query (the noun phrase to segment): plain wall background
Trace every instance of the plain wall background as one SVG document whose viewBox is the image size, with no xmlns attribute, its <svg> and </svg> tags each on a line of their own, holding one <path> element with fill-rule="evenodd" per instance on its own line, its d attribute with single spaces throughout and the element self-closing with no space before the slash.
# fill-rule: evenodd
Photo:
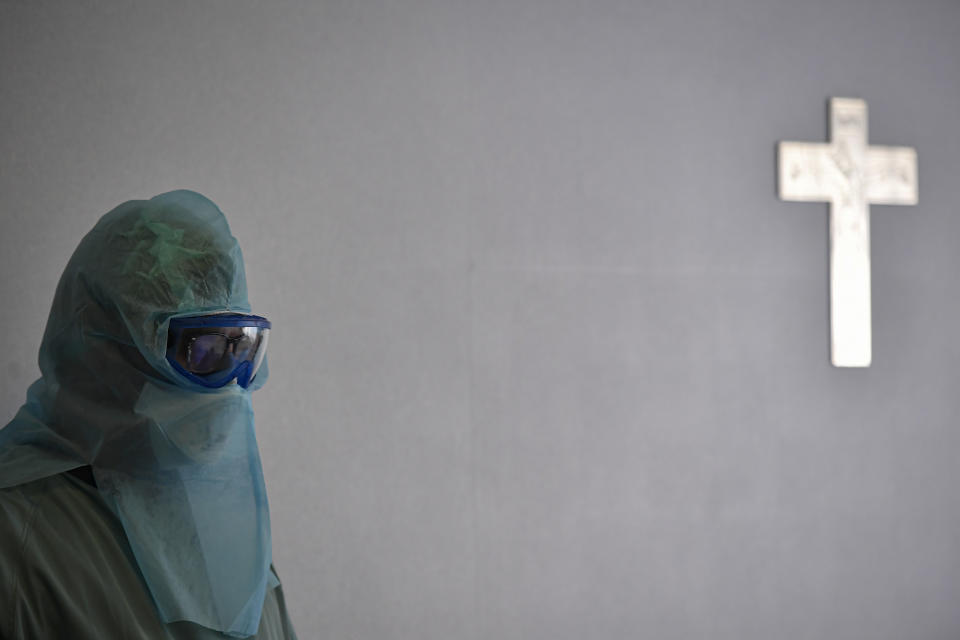
<svg viewBox="0 0 960 640">
<path fill-rule="evenodd" d="M 411 639 L 955 639 L 960 636 L 960 342 L 960 218 L 956 209 L 960 158 L 960 3 L 953 0 L 356 1 L 52 2 L 0 0 L 0 377 L 0 424 L 13 416 L 37 372 L 36 355 L 56 281 L 79 238 L 118 203 L 178 188 L 197 189 L 221 205 L 244 249 L 252 303 L 273 320 L 270 384 L 254 396 L 271 506 L 276 562 L 300 638 Z M 870 106 L 870 142 L 916 146 L 920 160 L 920 206 L 873 208 L 874 366 L 864 371 L 829 366 L 826 205 L 779 202 L 774 188 L 777 140 L 825 141 L 828 96 L 863 97 Z"/>
</svg>

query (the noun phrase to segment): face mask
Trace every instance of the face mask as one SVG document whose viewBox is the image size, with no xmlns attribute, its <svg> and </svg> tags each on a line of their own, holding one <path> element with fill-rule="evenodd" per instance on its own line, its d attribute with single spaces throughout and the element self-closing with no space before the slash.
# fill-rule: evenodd
<svg viewBox="0 0 960 640">
<path fill-rule="evenodd" d="M 156 459 L 172 467 L 188 464 L 210 464 L 220 459 L 225 454 L 229 456 L 247 455 L 239 439 L 246 425 L 254 423 L 249 393 L 235 384 L 210 392 L 198 392 L 147 382 L 133 411 L 150 420 L 157 428 L 150 430 Z"/>
<path fill-rule="evenodd" d="M 134 409 L 149 434 L 151 454 L 122 470 L 93 469 L 99 488 L 121 520 L 142 573 L 164 621 L 188 620 L 241 637 L 255 633 L 267 584 L 271 554 L 268 508 L 255 438 L 249 392 L 235 384 L 206 393 L 147 382 Z"/>
</svg>

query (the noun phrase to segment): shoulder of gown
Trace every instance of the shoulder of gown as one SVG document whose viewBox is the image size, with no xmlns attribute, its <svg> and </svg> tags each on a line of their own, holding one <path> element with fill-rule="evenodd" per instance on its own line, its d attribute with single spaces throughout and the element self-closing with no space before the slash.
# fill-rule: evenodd
<svg viewBox="0 0 960 640">
<path fill-rule="evenodd" d="M 0 640 L 32 640 L 42 638 L 69 638 L 79 640 L 110 637 L 129 639 L 198 640 L 222 640 L 226 636 L 187 622 L 165 624 L 161 622 L 135 562 L 120 523 L 106 507 L 95 488 L 72 474 L 67 473 L 0 490 Z M 278 580 L 271 580 L 275 588 L 268 590 L 257 640 L 295 640 Z"/>
</svg>

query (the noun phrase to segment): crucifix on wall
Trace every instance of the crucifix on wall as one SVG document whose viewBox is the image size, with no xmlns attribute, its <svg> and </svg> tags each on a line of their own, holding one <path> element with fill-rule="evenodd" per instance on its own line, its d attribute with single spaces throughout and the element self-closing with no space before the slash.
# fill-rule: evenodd
<svg viewBox="0 0 960 640">
<path fill-rule="evenodd" d="M 908 147 L 867 146 L 867 105 L 862 99 L 832 98 L 830 102 L 830 143 L 780 142 L 778 147 L 779 195 L 782 200 L 830 203 L 830 299 L 832 364 L 838 367 L 868 367 L 872 360 L 871 313 L 870 223 L 869 204 L 912 205 L 917 204 L 917 155 L 915 149 Z"/>
</svg>

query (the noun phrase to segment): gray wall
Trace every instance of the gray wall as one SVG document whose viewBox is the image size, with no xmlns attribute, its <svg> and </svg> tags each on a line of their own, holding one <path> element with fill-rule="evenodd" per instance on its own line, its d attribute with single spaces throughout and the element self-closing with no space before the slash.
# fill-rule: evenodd
<svg viewBox="0 0 960 640">
<path fill-rule="evenodd" d="M 960 636 L 960 398 L 958 177 L 960 173 L 960 4 L 954 0 L 451 1 L 279 3 L 240 1 L 128 3 L 0 1 L 0 283 L 0 422 L 12 416 L 37 373 L 36 352 L 57 278 L 79 238 L 114 204 L 176 188 L 194 188 L 220 203 L 245 249 L 253 305 L 274 320 L 270 383 L 255 400 L 274 528 L 275 558 L 301 638 L 326 638 L 954 639 Z M 920 157 L 920 206 L 873 208 L 874 367 L 841 371 L 828 365 L 827 206 L 779 202 L 775 195 L 775 141 L 826 139 L 826 98 L 835 95 L 868 99 L 873 143 L 915 145 Z"/>
</svg>

